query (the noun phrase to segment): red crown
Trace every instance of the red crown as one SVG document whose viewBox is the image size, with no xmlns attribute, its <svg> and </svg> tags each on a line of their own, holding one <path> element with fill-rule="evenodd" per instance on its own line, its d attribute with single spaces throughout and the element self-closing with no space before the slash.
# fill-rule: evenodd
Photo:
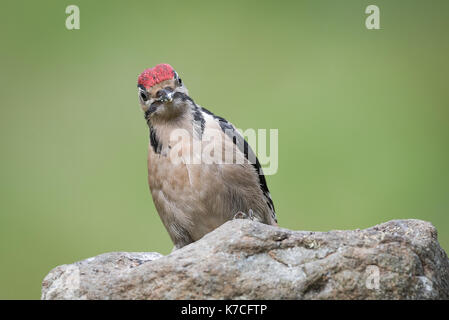
<svg viewBox="0 0 449 320">
<path fill-rule="evenodd" d="M 139 75 L 138 80 L 138 84 L 143 86 L 148 89 L 157 84 L 163 81 L 168 80 L 174 78 L 175 74 L 174 69 L 168 64 L 157 64 L 154 68 L 150 68 L 145 70 Z"/>
</svg>

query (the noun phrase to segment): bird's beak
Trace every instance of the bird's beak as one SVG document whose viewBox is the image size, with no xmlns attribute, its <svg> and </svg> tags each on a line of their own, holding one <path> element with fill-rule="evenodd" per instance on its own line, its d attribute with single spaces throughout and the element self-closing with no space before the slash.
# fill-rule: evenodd
<svg viewBox="0 0 449 320">
<path fill-rule="evenodd" d="M 173 101 L 173 98 L 174 92 L 169 91 L 164 89 L 162 89 L 158 92 L 160 92 L 160 95 L 157 101 L 162 102 L 169 102 Z"/>
</svg>

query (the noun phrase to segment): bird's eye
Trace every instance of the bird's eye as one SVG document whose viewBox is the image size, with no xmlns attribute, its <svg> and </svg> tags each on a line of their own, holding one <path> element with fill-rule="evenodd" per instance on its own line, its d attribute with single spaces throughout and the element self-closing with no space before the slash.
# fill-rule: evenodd
<svg viewBox="0 0 449 320">
<path fill-rule="evenodd" d="M 143 91 L 140 91 L 140 96 L 142 100 L 142 101 L 146 102 L 148 100 L 148 96 L 147 92 Z"/>
</svg>

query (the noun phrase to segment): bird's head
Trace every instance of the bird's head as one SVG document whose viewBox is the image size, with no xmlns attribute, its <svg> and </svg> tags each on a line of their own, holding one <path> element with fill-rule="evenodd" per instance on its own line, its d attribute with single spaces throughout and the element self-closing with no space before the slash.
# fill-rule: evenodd
<svg viewBox="0 0 449 320">
<path fill-rule="evenodd" d="M 176 72 L 169 64 L 159 64 L 154 67 L 145 70 L 138 76 L 138 93 L 141 106 L 145 114 L 147 121 L 151 118 L 168 118 L 173 117 L 182 112 L 183 108 L 188 97 L 188 92 L 186 88 Z"/>
</svg>

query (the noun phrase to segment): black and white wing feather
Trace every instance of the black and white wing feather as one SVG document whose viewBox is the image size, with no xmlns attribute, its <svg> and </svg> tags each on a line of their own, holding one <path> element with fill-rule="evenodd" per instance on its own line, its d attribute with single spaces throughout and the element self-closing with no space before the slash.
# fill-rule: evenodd
<svg viewBox="0 0 449 320">
<path fill-rule="evenodd" d="M 247 142 L 238 131 L 230 122 L 223 118 L 214 114 L 208 110 L 203 107 L 198 107 L 203 112 L 212 116 L 218 123 L 221 128 L 226 135 L 231 138 L 233 142 L 244 156 L 252 165 L 258 174 L 259 180 L 259 184 L 271 213 L 273 219 L 277 224 L 277 220 L 274 206 L 266 181 L 264 174 L 259 161 L 257 157 Z"/>
</svg>

